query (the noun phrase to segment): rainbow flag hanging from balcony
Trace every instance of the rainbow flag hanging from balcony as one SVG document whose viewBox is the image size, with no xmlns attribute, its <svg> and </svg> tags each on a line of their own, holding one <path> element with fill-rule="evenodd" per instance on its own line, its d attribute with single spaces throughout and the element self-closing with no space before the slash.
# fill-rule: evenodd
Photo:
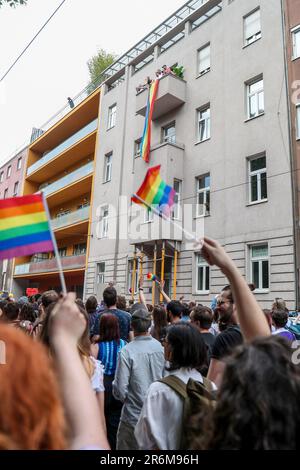
<svg viewBox="0 0 300 470">
<path fill-rule="evenodd" d="M 134 194 L 132 198 L 132 202 L 143 205 L 148 208 L 152 210 L 159 215 L 162 214 L 169 217 L 171 209 L 174 204 L 175 191 L 172 187 L 167 185 L 165 181 L 163 181 L 160 175 L 160 171 L 161 165 L 158 165 L 149 169 L 146 174 L 146 176 L 141 186 L 138 191 Z"/>
<path fill-rule="evenodd" d="M 31 195 L 0 200 L 0 259 L 6 259 L 44 252 L 53 251 L 54 247 L 48 219 L 42 196 L 40 193 Z"/>
<path fill-rule="evenodd" d="M 144 129 L 140 147 L 140 152 L 141 156 L 145 162 L 149 163 L 151 140 L 151 130 L 153 111 L 158 89 L 159 84 L 159 80 L 155 80 L 151 85 L 149 90 L 147 106 L 145 120 Z"/>
</svg>

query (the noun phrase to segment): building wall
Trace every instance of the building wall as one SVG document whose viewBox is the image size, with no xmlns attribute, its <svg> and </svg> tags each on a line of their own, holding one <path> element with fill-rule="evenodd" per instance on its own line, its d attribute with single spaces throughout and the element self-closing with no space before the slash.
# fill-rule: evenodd
<svg viewBox="0 0 300 470">
<path fill-rule="evenodd" d="M 0 175 L 3 171 L 3 180 L 0 184 L 0 199 L 3 199 L 6 189 L 8 190 L 5 197 L 9 198 L 17 195 L 18 196 L 22 194 L 22 190 L 24 179 L 24 172 L 26 165 L 26 161 L 28 153 L 28 149 L 26 148 L 20 152 L 16 154 L 13 158 L 0 167 Z M 11 290 L 13 270 L 13 260 L 5 260 L 0 262 L 0 272 L 1 274 L 0 289 L 5 290 Z M 7 177 L 7 172 L 9 165 L 11 168 L 11 173 L 10 177 Z M 18 189 L 16 194 L 14 191 L 16 182 L 18 182 Z M 21 165 L 18 170 L 18 162 L 21 158 Z"/>
<path fill-rule="evenodd" d="M 97 236 L 97 221 L 99 217 L 99 207 L 106 203 L 117 203 L 118 195 L 130 196 L 140 185 L 148 166 L 138 162 L 139 170 L 133 167 L 134 141 L 142 135 L 144 118 L 136 114 L 136 88 L 148 76 L 154 77 L 156 69 L 165 64 L 171 65 L 177 62 L 185 67 L 186 93 L 186 104 L 152 123 L 152 145 L 160 142 L 162 126 L 176 120 L 176 140 L 184 145 L 182 175 L 171 174 L 166 178 L 169 184 L 173 184 L 173 177 L 179 177 L 183 182 L 182 199 L 195 203 L 196 191 L 196 178 L 209 172 L 211 176 L 211 215 L 205 218 L 204 227 L 206 235 L 218 239 L 232 256 L 244 275 L 250 280 L 250 274 L 248 246 L 252 243 L 268 242 L 270 258 L 270 291 L 256 296 L 263 306 L 268 307 L 273 297 L 285 297 L 292 309 L 295 305 L 295 277 L 293 259 L 294 250 L 292 200 L 288 138 L 287 99 L 284 80 L 284 49 L 282 27 L 281 4 L 276 0 L 248 0 L 231 2 L 223 1 L 223 10 L 203 24 L 134 75 L 128 67 L 124 82 L 104 95 L 102 99 L 99 135 L 101 143 L 97 156 L 92 220 L 93 224 L 88 271 L 86 277 L 86 296 L 97 291 L 95 270 L 97 262 L 106 260 L 106 280 L 114 279 L 126 294 L 127 261 L 134 253 L 128 239 L 118 241 L 106 239 L 100 240 Z M 195 283 L 195 252 L 183 242 L 179 258 L 177 293 L 205 304 L 223 287 L 227 280 L 214 267 L 211 271 L 211 286 L 209 294 L 197 295 Z M 248 206 L 248 190 L 247 157 L 262 153 L 266 153 L 268 181 L 268 202 Z M 245 102 L 245 82 L 263 73 L 265 96 L 265 114 L 246 123 Z M 261 7 L 262 27 L 262 38 L 249 46 L 243 48 L 243 17 L 257 7 Z M 196 132 L 196 109 L 210 102 L 211 112 L 211 139 L 197 145 Z M 197 79 L 197 50 L 209 42 L 211 43 L 211 71 Z M 113 151 L 113 177 L 110 183 L 103 184 L 104 156 Z M 106 127 L 109 107 L 117 103 L 117 125 L 109 131 Z"/>
</svg>

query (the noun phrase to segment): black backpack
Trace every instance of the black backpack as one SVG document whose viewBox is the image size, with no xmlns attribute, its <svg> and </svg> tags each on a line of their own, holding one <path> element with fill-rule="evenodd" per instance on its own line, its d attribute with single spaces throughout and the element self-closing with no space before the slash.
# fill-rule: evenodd
<svg viewBox="0 0 300 470">
<path fill-rule="evenodd" d="M 181 437 L 180 450 L 187 450 L 191 449 L 192 444 L 197 436 L 195 434 L 199 435 L 202 430 L 198 428 L 195 430 L 191 424 L 191 417 L 201 414 L 203 415 L 216 405 L 216 392 L 213 388 L 212 382 L 203 377 L 203 384 L 192 379 L 189 379 L 188 383 L 186 384 L 180 379 L 174 375 L 170 375 L 158 381 L 163 383 L 171 388 L 180 396 L 184 403 L 183 414 Z"/>
</svg>

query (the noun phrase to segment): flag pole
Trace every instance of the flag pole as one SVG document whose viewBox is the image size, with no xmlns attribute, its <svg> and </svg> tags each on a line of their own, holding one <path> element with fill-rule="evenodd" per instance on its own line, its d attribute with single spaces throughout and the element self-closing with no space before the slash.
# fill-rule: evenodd
<svg viewBox="0 0 300 470">
<path fill-rule="evenodd" d="M 162 218 L 162 219 L 171 223 L 180 230 L 191 240 L 198 242 L 198 239 L 195 237 L 196 236 L 184 228 L 176 222 L 170 218 L 167 217 L 155 207 L 150 205 L 136 194 L 134 194 L 133 197 L 140 201 L 143 204 L 151 210 L 158 216 Z"/>
<path fill-rule="evenodd" d="M 48 206 L 44 192 L 42 192 L 42 197 L 45 210 L 47 216 L 52 243 L 53 243 L 54 251 L 55 256 L 59 273 L 59 275 L 62 291 L 62 292 L 65 296 L 67 293 L 66 285 L 62 267 L 61 260 L 58 250 L 56 239 L 52 229 L 51 222 L 50 214 Z"/>
</svg>

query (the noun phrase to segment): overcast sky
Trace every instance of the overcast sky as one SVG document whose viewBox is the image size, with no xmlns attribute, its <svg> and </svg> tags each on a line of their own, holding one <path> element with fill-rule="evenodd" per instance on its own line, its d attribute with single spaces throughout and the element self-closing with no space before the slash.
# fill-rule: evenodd
<svg viewBox="0 0 300 470">
<path fill-rule="evenodd" d="M 89 77 L 86 62 L 100 48 L 121 55 L 183 4 L 185 0 L 152 0 L 148 2 L 141 0 L 114 0 L 110 1 L 94 0 L 66 0 L 63 6 L 0 85 L 0 165 L 21 146 L 26 144 L 31 134 L 32 127 L 39 127 L 67 103 L 66 98 L 75 95 L 86 86 Z M 61 2 L 61 0 L 28 0 L 28 5 L 14 9 L 7 6 L 0 8 L 0 78 L 50 15 Z"/>
</svg>

